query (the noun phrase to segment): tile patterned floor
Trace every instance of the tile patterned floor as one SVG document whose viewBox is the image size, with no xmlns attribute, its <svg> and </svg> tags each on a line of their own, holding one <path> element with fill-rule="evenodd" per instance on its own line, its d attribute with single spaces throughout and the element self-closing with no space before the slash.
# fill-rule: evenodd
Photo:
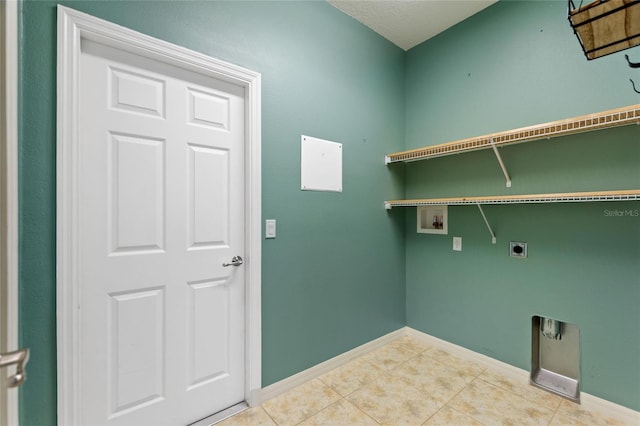
<svg viewBox="0 0 640 426">
<path fill-rule="evenodd" d="M 365 426 L 406 425 L 426 426 L 447 425 L 472 426 L 514 425 L 547 425 L 551 426 L 572 425 L 624 425 L 616 419 L 585 410 L 578 405 L 505 375 L 501 374 L 410 337 L 405 336 L 273 399 L 258 407 L 250 409 L 220 423 L 221 426 L 342 426 L 361 425 Z"/>
</svg>

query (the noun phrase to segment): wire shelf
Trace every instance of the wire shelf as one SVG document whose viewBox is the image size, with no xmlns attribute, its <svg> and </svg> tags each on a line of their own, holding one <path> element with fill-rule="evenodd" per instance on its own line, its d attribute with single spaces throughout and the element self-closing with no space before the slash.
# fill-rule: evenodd
<svg viewBox="0 0 640 426">
<path fill-rule="evenodd" d="M 618 190 L 616 191 L 600 191 L 546 194 L 533 194 L 498 196 L 462 197 L 454 198 L 415 199 L 403 200 L 393 200 L 385 201 L 385 208 L 390 209 L 393 207 L 408 207 L 438 205 L 471 205 L 494 204 L 558 203 L 575 202 L 595 202 L 618 201 L 636 201 L 640 200 L 640 190 Z"/>
<path fill-rule="evenodd" d="M 471 151 L 532 141 L 615 127 L 633 124 L 640 124 L 640 104 L 630 106 L 588 115 L 531 126 L 452 142 L 389 154 L 385 158 L 385 163 L 406 162 L 415 161 L 462 153 Z"/>
</svg>

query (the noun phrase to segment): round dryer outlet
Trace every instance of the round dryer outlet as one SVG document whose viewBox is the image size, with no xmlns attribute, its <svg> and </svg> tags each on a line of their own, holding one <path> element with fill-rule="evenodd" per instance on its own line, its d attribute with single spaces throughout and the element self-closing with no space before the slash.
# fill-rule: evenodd
<svg viewBox="0 0 640 426">
<path fill-rule="evenodd" d="M 509 251 L 511 257 L 523 258 L 527 258 L 527 243 L 525 242 L 512 242 L 514 241 L 510 242 Z"/>
</svg>

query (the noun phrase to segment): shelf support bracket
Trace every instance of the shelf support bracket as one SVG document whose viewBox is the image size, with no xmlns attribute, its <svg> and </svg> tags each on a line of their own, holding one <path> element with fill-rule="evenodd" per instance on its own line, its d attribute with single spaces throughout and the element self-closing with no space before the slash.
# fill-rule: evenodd
<svg viewBox="0 0 640 426">
<path fill-rule="evenodd" d="M 506 187 L 510 188 L 512 183 L 501 156 L 495 143 L 493 138 L 491 138 L 490 142 L 492 147 L 506 180 Z"/>
<path fill-rule="evenodd" d="M 491 235 L 492 239 L 492 244 L 496 244 L 496 237 L 488 221 L 480 203 L 476 203 L 477 206 Z"/>
</svg>

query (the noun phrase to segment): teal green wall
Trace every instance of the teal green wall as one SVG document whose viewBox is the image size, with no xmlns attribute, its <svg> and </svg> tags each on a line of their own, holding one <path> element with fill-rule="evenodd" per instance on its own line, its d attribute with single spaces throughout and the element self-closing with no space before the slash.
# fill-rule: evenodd
<svg viewBox="0 0 640 426">
<path fill-rule="evenodd" d="M 278 238 L 263 241 L 263 267 L 262 288 L 263 386 L 275 382 L 405 325 L 404 263 L 404 211 L 388 214 L 383 207 L 384 195 L 402 196 L 402 175 L 382 167 L 383 154 L 402 149 L 404 137 L 404 52 L 325 2 L 301 2 L 90 1 L 62 3 L 76 9 L 262 73 L 263 217 L 278 220 Z M 20 61 L 20 298 L 21 344 L 32 348 L 28 381 L 21 391 L 21 421 L 25 426 L 56 424 L 55 247 L 56 2 L 28 1 L 22 3 Z M 343 192 L 338 194 L 299 191 L 301 133 L 343 143 Z"/>
<path fill-rule="evenodd" d="M 449 234 L 445 236 L 415 233 L 415 209 L 406 209 L 407 325 L 529 371 L 530 365 L 531 316 L 539 314 L 577 324 L 581 333 L 581 366 L 583 391 L 638 410 L 640 406 L 640 208 L 639 202 L 484 206 L 484 210 L 497 236 L 497 245 L 491 245 L 490 235 L 476 206 L 449 206 Z M 640 97 L 632 91 L 629 77 L 640 83 L 640 71 L 628 68 L 622 52 L 590 62 L 585 59 L 567 21 L 564 1 L 500 2 L 407 53 L 406 148 L 415 148 L 640 103 Z M 502 148 L 501 152 L 514 184 L 509 190 L 492 151 L 483 151 L 398 166 L 406 172 L 406 197 L 413 198 L 476 195 L 516 194 L 640 188 L 640 127 L 636 125 Z M 527 241 L 529 259 L 509 258 L 508 241 Z M 452 236 L 462 236 L 463 252 L 452 252 Z M 638 59 L 639 48 L 625 52 Z M 632 215 L 614 216 L 614 209 Z"/>
<path fill-rule="evenodd" d="M 640 75 L 627 67 L 621 53 L 587 63 L 565 18 L 565 1 L 501 2 L 406 53 L 324 2 L 271 2 L 87 1 L 62 4 L 263 73 L 263 218 L 278 219 L 278 239 L 263 241 L 263 382 L 265 386 L 400 327 L 407 325 L 528 370 L 531 315 L 542 314 L 577 324 L 581 328 L 583 391 L 640 410 L 640 218 L 611 216 L 607 211 L 640 209 L 636 202 L 535 205 L 485 206 L 485 211 L 499 239 L 493 246 L 476 207 L 450 207 L 449 236 L 415 234 L 415 209 L 383 211 L 381 201 L 391 198 L 640 188 L 640 127 L 632 126 L 501 149 L 514 183 L 508 190 L 491 151 L 484 151 L 405 165 L 381 166 L 386 153 L 639 103 L 627 80 Z M 28 383 L 21 389 L 21 421 L 28 425 L 55 424 L 55 101 L 55 2 L 27 1 L 22 4 L 20 60 L 20 301 L 21 343 L 32 348 Z M 299 191 L 299 138 L 301 133 L 344 143 L 344 192 L 340 194 Z M 526 260 L 507 257 L 508 240 L 528 241 L 531 256 Z M 451 251 L 451 235 L 463 236 L 463 252 Z"/>
</svg>

